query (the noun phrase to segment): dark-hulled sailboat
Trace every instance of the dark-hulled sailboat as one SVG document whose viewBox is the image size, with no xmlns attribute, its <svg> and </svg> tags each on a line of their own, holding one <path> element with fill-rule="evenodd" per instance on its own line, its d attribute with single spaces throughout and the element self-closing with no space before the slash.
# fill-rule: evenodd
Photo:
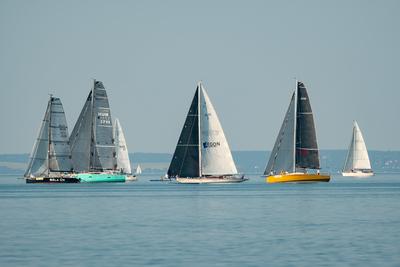
<svg viewBox="0 0 400 267">
<path fill-rule="evenodd" d="M 71 134 L 70 139 L 73 166 L 75 171 L 79 173 L 75 174 L 83 182 L 124 182 L 126 177 L 123 173 L 119 173 L 116 169 L 117 165 L 116 158 L 116 152 L 110 108 L 106 90 L 101 81 L 94 80 L 93 88 L 89 93 L 83 108 Z"/>
<path fill-rule="evenodd" d="M 320 168 L 319 155 L 314 122 L 313 115 L 308 94 L 306 88 L 302 82 L 296 80 L 296 88 L 292 96 L 288 109 L 271 154 L 266 168 L 264 174 L 268 183 L 297 182 L 328 182 L 330 179 L 330 175 L 320 174 L 319 170 Z M 317 170 L 311 173 L 310 170 Z"/>
<path fill-rule="evenodd" d="M 38 136 L 32 150 L 29 163 L 26 171 L 24 175 L 27 183 L 76 183 L 80 180 L 71 176 L 73 169 L 71 159 L 71 153 L 68 140 L 68 128 L 63 107 L 60 99 L 50 95 L 50 96 L 44 118 L 41 124 Z"/>
<path fill-rule="evenodd" d="M 189 183 L 193 184 L 206 183 L 235 183 L 247 180 L 244 176 L 239 177 L 229 146 L 222 128 L 214 108 L 201 82 L 198 85 L 188 113 L 167 173 L 168 178 L 174 179 L 179 183 Z"/>
</svg>

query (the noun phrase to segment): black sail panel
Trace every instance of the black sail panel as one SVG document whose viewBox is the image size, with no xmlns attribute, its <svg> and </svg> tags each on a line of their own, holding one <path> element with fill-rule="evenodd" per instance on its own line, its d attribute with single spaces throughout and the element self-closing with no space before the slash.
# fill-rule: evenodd
<svg viewBox="0 0 400 267">
<path fill-rule="evenodd" d="M 297 88 L 297 108 L 296 131 L 296 168 L 303 168 L 318 169 L 320 168 L 318 148 L 317 142 L 314 122 L 313 115 L 307 91 L 303 83 L 298 81 Z"/>
<path fill-rule="evenodd" d="M 198 113 L 198 92 L 199 88 L 197 88 L 195 95 L 193 99 L 177 144 L 176 148 L 171 161 L 168 171 L 168 177 L 200 177 L 199 168 L 199 134 L 198 121 L 199 117 Z"/>
</svg>

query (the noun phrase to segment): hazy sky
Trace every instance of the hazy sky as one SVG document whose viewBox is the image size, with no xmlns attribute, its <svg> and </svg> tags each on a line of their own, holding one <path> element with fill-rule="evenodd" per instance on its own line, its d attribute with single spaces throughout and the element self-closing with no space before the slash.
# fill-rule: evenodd
<svg viewBox="0 0 400 267">
<path fill-rule="evenodd" d="M 93 78 L 103 81 L 108 91 L 113 118 L 118 117 L 124 130 L 130 152 L 173 152 L 198 80 L 202 80 L 216 109 L 232 150 L 271 150 L 280 127 L 294 87 L 294 76 L 303 81 L 307 86 L 316 121 L 319 148 L 347 148 L 350 138 L 353 119 L 357 119 L 370 149 L 389 150 L 400 150 L 400 1 L 214 1 L 149 1 L 38 1 L 0 0 L 0 108 L 1 114 L 0 153 L 30 152 L 47 105 L 49 92 L 62 99 L 71 132 L 89 91 Z"/>
</svg>

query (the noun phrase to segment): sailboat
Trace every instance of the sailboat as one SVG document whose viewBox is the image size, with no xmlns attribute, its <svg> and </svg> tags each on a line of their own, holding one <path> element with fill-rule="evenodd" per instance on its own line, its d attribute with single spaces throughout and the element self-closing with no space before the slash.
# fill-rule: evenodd
<svg viewBox="0 0 400 267">
<path fill-rule="evenodd" d="M 128 150 L 124 134 L 120 123 L 118 119 L 115 120 L 114 129 L 114 136 L 116 152 L 117 168 L 120 172 L 121 173 L 126 175 L 126 180 L 129 181 L 133 181 L 137 180 L 136 176 L 132 174 L 130 161 L 129 157 Z"/>
<path fill-rule="evenodd" d="M 308 94 L 306 88 L 302 82 L 296 80 L 296 87 L 291 99 L 290 103 L 277 138 L 266 168 L 264 174 L 268 183 L 301 182 L 329 182 L 330 176 L 319 173 L 320 165 L 319 156 L 313 115 Z M 318 171 L 314 172 L 309 172 L 313 169 Z"/>
<path fill-rule="evenodd" d="M 138 175 L 142 173 L 142 170 L 140 165 L 138 163 L 137 169 L 136 167 L 136 172 L 134 172 Z"/>
<path fill-rule="evenodd" d="M 215 110 L 201 82 L 199 82 L 182 130 L 168 170 L 167 177 L 179 183 L 199 184 L 202 183 L 237 183 L 247 180 L 244 176 L 239 177 L 229 146 Z"/>
<path fill-rule="evenodd" d="M 352 136 L 344 167 L 342 173 L 343 176 L 349 176 L 364 177 L 373 176 L 374 174 L 372 170 L 366 146 L 364 140 L 363 136 L 357 122 L 355 120 L 353 124 L 353 129 Z"/>
<path fill-rule="evenodd" d="M 75 183 L 79 182 L 79 179 L 72 177 L 71 173 L 73 170 L 71 159 L 71 153 L 68 141 L 68 130 L 64 110 L 60 99 L 50 95 L 50 96 L 44 118 L 41 124 L 38 136 L 32 150 L 29 163 L 26 171 L 24 175 L 26 179 L 26 183 Z"/>
<path fill-rule="evenodd" d="M 93 86 L 88 96 L 78 119 L 70 136 L 70 142 L 73 166 L 75 171 L 79 173 L 75 174 L 83 182 L 125 182 L 126 175 L 118 172 L 116 169 L 117 165 L 115 144 L 113 134 L 113 128 L 109 103 L 105 87 L 101 81 L 94 80 Z"/>
</svg>

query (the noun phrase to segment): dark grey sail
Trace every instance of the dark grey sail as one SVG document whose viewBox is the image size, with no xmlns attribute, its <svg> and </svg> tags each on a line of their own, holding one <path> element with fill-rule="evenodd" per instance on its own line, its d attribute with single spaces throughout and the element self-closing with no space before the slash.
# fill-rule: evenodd
<svg viewBox="0 0 400 267">
<path fill-rule="evenodd" d="M 199 106 L 199 100 L 198 95 L 199 91 L 199 87 L 197 87 L 196 91 L 189 110 L 174 153 L 168 170 L 168 177 L 200 177 L 199 163 L 200 159 L 199 158 L 199 114 L 198 110 Z"/>
<path fill-rule="evenodd" d="M 313 115 L 309 99 L 306 88 L 302 82 L 297 82 L 297 108 L 296 131 L 296 168 L 300 168 L 303 169 L 307 168 L 312 169 L 319 169 L 320 167 L 318 147 L 317 142 L 314 122 Z"/>
<path fill-rule="evenodd" d="M 75 171 L 80 172 L 89 171 L 91 168 L 90 164 L 91 154 L 92 126 L 92 91 L 90 91 L 83 108 L 78 119 L 70 136 L 70 142 L 73 166 Z"/>
<path fill-rule="evenodd" d="M 115 170 L 116 166 L 116 159 L 115 146 L 113 136 L 113 128 L 111 120 L 111 114 L 107 94 L 103 84 L 99 81 L 94 81 L 94 86 L 88 96 L 84 106 L 72 132 L 70 140 L 72 156 L 75 171 L 79 172 L 96 171 Z"/>
</svg>

